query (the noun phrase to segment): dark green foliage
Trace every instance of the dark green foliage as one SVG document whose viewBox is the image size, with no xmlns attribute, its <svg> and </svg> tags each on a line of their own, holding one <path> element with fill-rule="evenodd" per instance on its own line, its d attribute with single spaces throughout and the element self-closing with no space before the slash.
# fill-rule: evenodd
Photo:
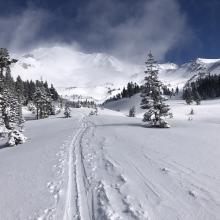
<svg viewBox="0 0 220 220">
<path fill-rule="evenodd" d="M 50 96 L 53 102 L 54 101 L 58 101 L 60 97 L 59 96 L 56 90 L 52 84 L 51 87 L 49 87 L 47 82 L 43 82 L 38 80 L 35 81 L 37 82 L 29 81 L 22 81 L 19 75 L 15 83 L 22 97 L 23 104 L 27 105 L 30 102 L 34 101 L 34 97 L 36 92 L 39 87 L 43 88 L 44 92 L 47 93 L 47 96 Z"/>
<path fill-rule="evenodd" d="M 121 93 L 118 94 L 106 100 L 105 103 L 108 103 L 109 102 L 118 100 L 122 98 L 129 98 L 134 95 L 140 92 L 141 91 L 141 87 L 136 83 L 130 82 L 128 83 L 126 88 L 124 87 Z"/>
<path fill-rule="evenodd" d="M 206 77 L 199 78 L 198 80 L 187 85 L 187 87 L 191 88 L 192 92 L 193 100 L 198 104 L 200 104 L 201 100 L 210 99 L 220 97 L 220 75 L 213 75 L 207 74 Z M 184 97 L 184 100 L 187 95 L 187 90 L 186 87 L 183 91 L 183 99 Z"/>
<path fill-rule="evenodd" d="M 34 94 L 33 100 L 37 109 L 37 119 L 40 119 L 45 118 L 52 114 L 52 101 L 50 92 L 48 88 L 47 83 L 40 82 L 38 81 L 36 85 L 36 90 Z"/>
<path fill-rule="evenodd" d="M 196 81 L 195 84 L 197 88 L 198 92 L 202 99 L 204 99 L 220 97 L 220 75 L 213 75 L 207 74 L 209 75 L 204 78 L 201 78 Z"/>
<path fill-rule="evenodd" d="M 193 101 L 193 97 L 192 88 L 188 86 L 189 87 L 186 87 L 183 91 L 183 98 L 189 106 Z"/>
<path fill-rule="evenodd" d="M 96 105 L 94 101 L 88 101 L 87 99 L 84 101 L 79 101 L 81 100 L 75 101 L 66 101 L 66 105 L 67 103 L 69 107 L 76 108 L 84 107 L 89 108 L 95 108 Z"/>
<path fill-rule="evenodd" d="M 0 110 L 1 124 L 5 126 L 5 128 L 10 130 L 14 128 L 16 123 L 18 120 L 16 116 L 17 105 L 19 105 L 18 100 L 16 94 L 14 81 L 12 77 L 11 76 L 10 66 L 13 62 L 14 63 L 18 61 L 14 59 L 10 59 L 10 57 L 7 49 L 3 48 L 0 48 Z"/>
<path fill-rule="evenodd" d="M 197 87 L 195 83 L 193 83 L 191 84 L 192 88 L 192 92 L 193 100 L 197 103 L 195 104 L 200 105 L 201 101 L 201 97 L 198 91 Z"/>
<path fill-rule="evenodd" d="M 164 128 L 169 126 L 165 119 L 166 116 L 169 116 L 169 106 L 164 103 L 165 99 L 162 95 L 161 91 L 163 86 L 162 82 L 158 79 L 158 73 L 159 71 L 157 63 L 154 59 L 152 54 L 150 53 L 149 52 L 146 63 L 145 79 L 145 83 L 142 87 L 141 96 L 142 97 L 141 104 L 141 108 L 147 111 L 145 112 L 143 120 L 145 123 L 146 121 L 148 126 Z"/>
<path fill-rule="evenodd" d="M 206 77 L 199 78 L 199 79 L 194 82 L 188 84 L 183 91 L 183 99 L 187 100 L 186 99 L 189 95 L 189 88 L 191 91 L 191 95 L 193 100 L 199 105 L 201 101 L 207 99 L 220 97 L 220 75 L 213 75 L 207 74 Z"/>
<path fill-rule="evenodd" d="M 59 96 L 56 90 L 53 85 L 52 83 L 51 86 L 49 90 L 50 90 L 52 100 L 57 101 L 59 98 Z"/>
<path fill-rule="evenodd" d="M 135 117 L 135 106 L 132 106 L 129 111 L 129 115 L 127 116 L 131 117 Z"/>
<path fill-rule="evenodd" d="M 64 116 L 67 118 L 71 117 L 71 110 L 68 104 L 66 103 L 64 112 Z"/>
</svg>

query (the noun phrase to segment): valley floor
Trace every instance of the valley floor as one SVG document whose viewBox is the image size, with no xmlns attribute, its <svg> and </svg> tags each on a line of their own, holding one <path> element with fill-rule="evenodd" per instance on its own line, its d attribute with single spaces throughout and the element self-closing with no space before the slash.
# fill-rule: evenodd
<svg viewBox="0 0 220 220">
<path fill-rule="evenodd" d="M 73 118 L 65 119 L 60 116 L 38 121 L 27 121 L 26 126 L 26 134 L 29 138 L 28 142 L 14 148 L 8 148 L 3 145 L 0 146 L 0 219 L 8 220 L 31 219 L 45 220 L 49 219 L 66 220 L 75 219 L 88 220 L 123 219 L 127 220 L 131 219 L 168 220 L 178 219 L 185 220 L 215 220 L 220 219 L 220 146 L 220 123 L 203 120 L 170 119 L 172 129 L 152 129 L 144 127 L 140 118 L 126 118 L 122 113 L 109 110 L 100 110 L 98 116 L 88 116 L 89 110 L 85 109 L 72 109 Z"/>
</svg>

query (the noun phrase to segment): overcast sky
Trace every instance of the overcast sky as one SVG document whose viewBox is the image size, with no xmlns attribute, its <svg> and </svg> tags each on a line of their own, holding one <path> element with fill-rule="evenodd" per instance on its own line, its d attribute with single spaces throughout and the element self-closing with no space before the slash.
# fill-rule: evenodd
<svg viewBox="0 0 220 220">
<path fill-rule="evenodd" d="M 62 44 L 63 43 L 73 45 L 80 51 L 89 52 L 105 52 L 130 61 L 141 63 L 146 56 L 147 53 L 150 49 L 160 61 L 165 61 L 182 63 L 198 57 L 215 58 L 220 58 L 220 0 L 214 0 L 120 0 L 38 0 L 34 1 L 22 0 L 0 0 L 0 41 L 1 47 L 8 47 L 12 52 L 21 51 L 26 51 L 44 45 Z"/>
</svg>

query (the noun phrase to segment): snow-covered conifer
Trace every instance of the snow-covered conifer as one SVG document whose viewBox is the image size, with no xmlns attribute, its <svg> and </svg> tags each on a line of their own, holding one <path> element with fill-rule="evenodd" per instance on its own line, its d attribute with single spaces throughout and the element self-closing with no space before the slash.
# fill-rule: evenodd
<svg viewBox="0 0 220 220">
<path fill-rule="evenodd" d="M 196 103 L 198 105 L 202 104 L 201 103 L 201 97 L 196 87 L 194 88 L 193 89 L 193 93 L 192 91 L 193 99 Z"/>
<path fill-rule="evenodd" d="M 22 133 L 15 129 L 14 129 L 10 131 L 9 134 L 8 145 L 12 146 L 20 144 L 23 144 L 26 140 L 27 139 Z"/>
<path fill-rule="evenodd" d="M 165 121 L 165 117 L 169 115 L 169 106 L 165 104 L 165 100 L 161 93 L 162 83 L 159 81 L 158 76 L 158 72 L 159 72 L 157 63 L 154 59 L 152 53 L 150 52 L 147 59 L 146 64 L 146 69 L 145 74 L 146 72 L 145 82 L 143 86 L 142 87 L 141 95 L 142 99 L 141 104 L 141 108 L 147 110 L 144 115 L 143 121 L 146 122 L 148 126 L 155 127 L 165 128 L 170 127 L 166 120 Z"/>
<path fill-rule="evenodd" d="M 193 101 L 193 96 L 191 87 L 188 87 L 184 89 L 183 96 L 183 100 L 184 98 L 186 102 L 189 106 Z"/>
<path fill-rule="evenodd" d="M 135 117 L 135 106 L 132 106 L 129 111 L 129 117 Z"/>
<path fill-rule="evenodd" d="M 36 106 L 37 115 L 37 119 L 40 119 L 48 117 L 51 113 L 52 103 L 51 103 L 52 101 L 49 93 L 47 92 L 50 91 L 46 88 L 45 87 L 42 81 L 37 83 L 38 84 L 36 90 L 34 94 L 34 102 Z"/>
<path fill-rule="evenodd" d="M 64 116 L 67 118 L 71 117 L 71 110 L 69 106 L 68 105 L 68 104 L 65 105 Z"/>
<path fill-rule="evenodd" d="M 194 115 L 194 111 L 195 110 L 191 109 L 189 114 L 192 115 Z"/>
<path fill-rule="evenodd" d="M 96 105 L 95 106 L 94 114 L 97 115 L 98 115 L 98 109 Z"/>
<path fill-rule="evenodd" d="M 23 124 L 22 120 L 21 101 L 18 100 L 17 93 L 15 83 L 12 77 L 11 76 L 10 66 L 13 62 L 14 63 L 18 61 L 14 59 L 10 59 L 9 53 L 8 53 L 7 49 L 1 48 L 0 49 L 0 127 L 1 133 L 5 130 L 7 131 L 8 135 L 8 144 L 13 145 L 15 145 L 19 143 L 23 143 L 26 139 L 22 133 L 17 130 L 19 125 Z"/>
</svg>

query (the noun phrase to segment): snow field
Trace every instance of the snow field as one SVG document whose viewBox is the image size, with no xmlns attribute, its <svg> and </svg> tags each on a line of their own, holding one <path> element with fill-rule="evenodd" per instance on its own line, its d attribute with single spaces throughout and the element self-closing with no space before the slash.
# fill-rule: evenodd
<svg viewBox="0 0 220 220">
<path fill-rule="evenodd" d="M 88 116 L 90 109 L 72 109 L 72 118 L 64 119 L 62 114 L 42 120 L 26 121 L 25 135 L 29 137 L 28 143 L 12 148 L 7 148 L 1 145 L 0 152 L 0 172 L 1 176 L 0 189 L 0 219 L 8 220 L 21 219 L 29 219 L 46 220 L 50 219 L 65 220 L 75 219 L 84 220 L 129 220 L 138 219 L 143 220 L 148 219 L 155 220 L 159 219 L 172 220 L 218 220 L 220 215 L 220 170 L 219 166 L 220 150 L 219 146 L 220 138 L 218 134 L 220 129 L 219 117 L 220 105 L 218 100 L 202 102 L 201 106 L 188 106 L 178 99 L 169 101 L 175 118 L 169 119 L 172 129 L 155 129 L 145 128 L 141 120 L 141 111 L 137 109 L 138 117 L 134 118 L 125 117 L 130 106 L 139 100 L 135 98 L 120 100 L 114 104 L 120 112 L 107 109 L 99 109 L 98 116 Z M 192 121 L 188 121 L 188 113 L 192 107 L 196 111 Z"/>
</svg>

